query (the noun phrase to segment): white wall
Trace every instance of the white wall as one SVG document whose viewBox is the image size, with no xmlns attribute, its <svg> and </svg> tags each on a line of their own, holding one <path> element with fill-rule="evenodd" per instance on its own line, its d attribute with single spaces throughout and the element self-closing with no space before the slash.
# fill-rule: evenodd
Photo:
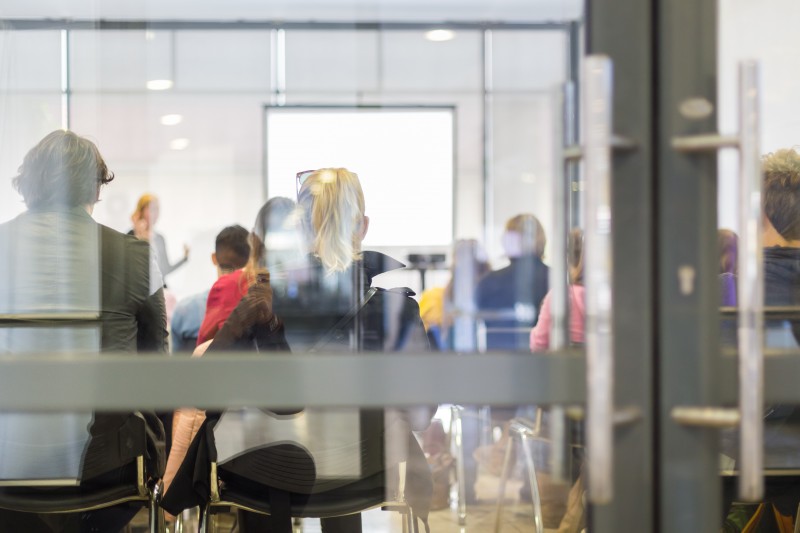
<svg viewBox="0 0 800 533">
<path fill-rule="evenodd" d="M 800 48 L 800 34 L 796 28 L 800 15 L 800 3 L 793 0 L 765 0 L 758 2 L 743 0 L 720 0 L 719 5 L 718 78 L 719 126 L 721 132 L 732 133 L 738 130 L 737 106 L 738 62 L 745 59 L 757 59 L 761 64 L 762 109 L 761 153 L 767 153 L 777 149 L 800 146 L 800 57 L 797 52 Z M 731 150 L 719 156 L 719 226 L 739 230 L 736 221 L 735 181 L 738 170 L 737 153 Z"/>
<path fill-rule="evenodd" d="M 71 43 L 72 129 L 95 140 L 117 178 L 107 187 L 96 210 L 96 219 L 124 232 L 130 228 L 129 217 L 139 194 L 150 191 L 161 197 L 162 215 L 157 228 L 165 235 L 173 262 L 180 256 L 183 242 L 192 246 L 190 264 L 170 276 L 169 285 L 180 297 L 204 289 L 213 281 L 214 272 L 208 259 L 216 233 L 224 226 L 235 222 L 249 228 L 263 198 L 262 169 L 262 108 L 270 99 L 270 40 L 269 31 L 184 31 L 73 31 Z M 457 106 L 457 151 L 455 203 L 455 237 L 483 238 L 483 154 L 482 33 L 460 30 L 453 41 L 436 43 L 425 40 L 422 31 L 286 31 L 286 70 L 287 104 L 440 104 Z M 504 220 L 522 211 L 533 212 L 547 225 L 549 205 L 548 186 L 553 167 L 550 155 L 552 120 L 548 92 L 565 79 L 566 43 L 563 33 L 495 31 L 493 60 L 494 100 L 494 212 L 489 233 L 497 242 Z M 61 126 L 60 31 L 0 31 L 0 219 L 6 220 L 24 208 L 8 184 L 26 151 L 48 132 Z M 147 79 L 172 77 L 175 86 L 167 92 L 146 91 Z M 387 285 L 419 285 L 413 272 L 383 282 Z M 181 113 L 184 122 L 173 127 L 159 124 L 161 115 Z M 190 143 L 183 151 L 170 150 L 170 140 L 186 137 Z M 490 242 L 490 254 L 499 264 L 501 250 Z M 402 258 L 408 250 L 387 250 Z"/>
</svg>

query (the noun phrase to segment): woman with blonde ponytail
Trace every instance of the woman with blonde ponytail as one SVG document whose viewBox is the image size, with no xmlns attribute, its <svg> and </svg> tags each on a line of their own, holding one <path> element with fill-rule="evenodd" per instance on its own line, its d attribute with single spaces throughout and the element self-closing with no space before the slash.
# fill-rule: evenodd
<svg viewBox="0 0 800 533">
<path fill-rule="evenodd" d="M 372 286 L 374 277 L 405 265 L 378 252 L 361 250 L 369 226 L 363 191 L 357 175 L 339 167 L 298 173 L 298 206 L 290 219 L 295 226 L 283 229 L 302 240 L 303 253 L 295 254 L 293 249 L 277 258 L 275 241 L 254 231 L 251 249 L 255 254 L 242 275 L 253 283 L 207 349 L 212 353 L 232 346 L 242 350 L 252 345 L 260 352 L 287 349 L 296 354 L 398 351 L 403 348 L 419 352 L 428 348 L 427 338 L 412 291 L 403 288 L 387 290 Z M 237 523 L 240 532 L 292 533 L 291 512 L 306 504 L 347 501 L 347 512 L 370 507 L 363 502 L 380 503 L 396 489 L 400 463 L 405 463 L 405 499 L 426 526 L 432 488 L 430 468 L 412 431 L 426 428 L 434 411 L 423 408 L 418 410 L 337 410 L 335 421 L 325 420 L 327 413 L 309 409 L 265 413 L 261 408 L 249 413 L 270 429 L 257 433 L 265 438 L 247 439 L 247 446 L 217 465 L 217 473 L 230 493 L 256 494 L 269 516 L 240 510 Z M 319 422 L 307 431 L 322 430 L 324 437 L 283 438 L 279 444 L 267 437 L 284 421 L 309 424 L 312 417 Z M 322 533 L 361 533 L 360 514 L 321 518 Z M 195 464 L 186 465 L 185 499 L 171 504 L 171 487 L 161 505 L 173 514 L 200 502 L 192 500 Z M 322 474 L 333 465 L 337 475 Z M 198 435 L 214 434 L 200 428 Z"/>
<path fill-rule="evenodd" d="M 361 243 L 367 232 L 369 220 L 365 213 L 365 202 L 363 192 L 357 175 L 343 168 L 320 169 L 311 173 L 304 179 L 298 197 L 298 203 L 303 214 L 303 227 L 313 254 L 317 256 L 322 264 L 328 272 L 344 272 L 353 262 L 361 259 Z"/>
</svg>

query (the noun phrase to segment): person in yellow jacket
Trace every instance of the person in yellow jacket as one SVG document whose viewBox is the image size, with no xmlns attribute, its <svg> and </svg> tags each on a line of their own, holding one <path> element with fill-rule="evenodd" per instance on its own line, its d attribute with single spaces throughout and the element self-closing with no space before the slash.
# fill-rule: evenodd
<svg viewBox="0 0 800 533">
<path fill-rule="evenodd" d="M 470 254 L 462 254 L 473 258 L 473 287 L 477 285 L 478 280 L 491 271 L 485 250 L 476 239 L 462 239 L 457 241 L 454 246 L 450 280 L 446 286 L 430 288 L 422 292 L 419 303 L 421 317 L 432 344 L 443 350 L 451 348 L 449 331 L 453 323 L 453 285 L 454 275 L 459 266 L 455 258 L 461 257 L 463 249 L 470 249 Z"/>
</svg>

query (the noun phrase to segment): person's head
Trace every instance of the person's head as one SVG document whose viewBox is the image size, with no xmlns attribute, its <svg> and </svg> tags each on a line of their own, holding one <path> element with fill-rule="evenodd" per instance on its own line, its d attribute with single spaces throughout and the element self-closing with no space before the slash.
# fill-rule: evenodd
<svg viewBox="0 0 800 533">
<path fill-rule="evenodd" d="M 234 271 L 243 268 L 247 263 L 250 254 L 249 233 L 246 229 L 239 225 L 225 227 L 217 236 L 215 244 L 215 251 L 212 255 L 212 261 L 217 268 L 220 275 Z"/>
<path fill-rule="evenodd" d="M 800 240 L 800 154 L 793 149 L 781 149 L 762 157 L 762 166 L 764 177 L 763 205 L 765 221 L 769 223 L 781 237 L 787 241 L 795 241 Z"/>
<path fill-rule="evenodd" d="M 251 256 L 250 261 L 250 269 L 263 268 L 268 267 L 271 262 L 271 258 L 286 255 L 286 247 L 295 247 L 294 231 L 295 225 L 293 217 L 296 205 L 291 199 L 284 197 L 275 197 L 270 199 L 262 206 L 257 214 L 250 237 Z M 283 239 L 286 235 L 289 239 Z"/>
<path fill-rule="evenodd" d="M 28 209 L 37 209 L 59 207 L 91 207 L 98 201 L 101 187 L 113 180 L 114 174 L 109 171 L 95 144 L 87 139 L 65 130 L 56 130 L 46 136 L 26 154 L 16 176 L 13 180 L 13 185 L 22 196 Z"/>
<path fill-rule="evenodd" d="M 532 214 L 521 214 L 513 217 L 506 222 L 505 228 L 502 240 L 504 251 L 509 258 L 514 258 L 526 255 L 534 255 L 540 259 L 543 257 L 546 244 L 546 237 L 542 226 L 538 219 Z"/>
<path fill-rule="evenodd" d="M 568 233 L 567 252 L 567 258 L 569 278 L 570 283 L 581 285 L 583 284 L 583 231 L 579 228 L 574 228 Z"/>
<path fill-rule="evenodd" d="M 310 251 L 319 257 L 324 267 L 330 272 L 344 271 L 356 260 L 361 258 L 361 243 L 368 230 L 369 220 L 365 213 L 365 202 L 363 192 L 357 175 L 343 168 L 325 168 L 310 174 L 303 183 L 298 195 L 298 206 L 301 211 L 301 221 Z"/>
<path fill-rule="evenodd" d="M 718 229 L 718 246 L 720 261 L 720 274 L 726 273 L 737 274 L 738 243 L 738 237 L 736 233 L 728 229 Z"/>
<path fill-rule="evenodd" d="M 158 219 L 160 210 L 158 198 L 154 195 L 150 193 L 146 193 L 141 196 L 137 202 L 136 208 L 131 216 L 131 220 L 135 223 L 137 221 L 142 219 L 147 221 L 148 226 L 154 226 Z"/>
</svg>

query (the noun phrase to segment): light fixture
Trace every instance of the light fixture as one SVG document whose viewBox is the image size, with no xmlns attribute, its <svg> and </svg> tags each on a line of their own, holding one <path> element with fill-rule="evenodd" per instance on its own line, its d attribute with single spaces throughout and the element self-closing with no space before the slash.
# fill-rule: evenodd
<svg viewBox="0 0 800 533">
<path fill-rule="evenodd" d="M 175 150 L 183 150 L 187 148 L 190 143 L 189 139 L 185 138 L 174 138 L 170 143 L 170 149 Z"/>
<path fill-rule="evenodd" d="M 146 84 L 147 89 L 155 91 L 159 91 L 171 89 L 173 85 L 173 81 L 168 79 L 155 79 L 153 80 L 148 80 Z"/>
<path fill-rule="evenodd" d="M 425 38 L 431 41 L 436 42 L 441 42 L 448 41 L 454 39 L 456 34 L 453 30 L 445 29 L 434 29 L 426 32 L 425 34 Z"/>
<path fill-rule="evenodd" d="M 179 114 L 165 114 L 160 119 L 161 124 L 167 126 L 171 126 L 176 125 L 181 123 L 183 119 L 183 116 Z"/>
</svg>

